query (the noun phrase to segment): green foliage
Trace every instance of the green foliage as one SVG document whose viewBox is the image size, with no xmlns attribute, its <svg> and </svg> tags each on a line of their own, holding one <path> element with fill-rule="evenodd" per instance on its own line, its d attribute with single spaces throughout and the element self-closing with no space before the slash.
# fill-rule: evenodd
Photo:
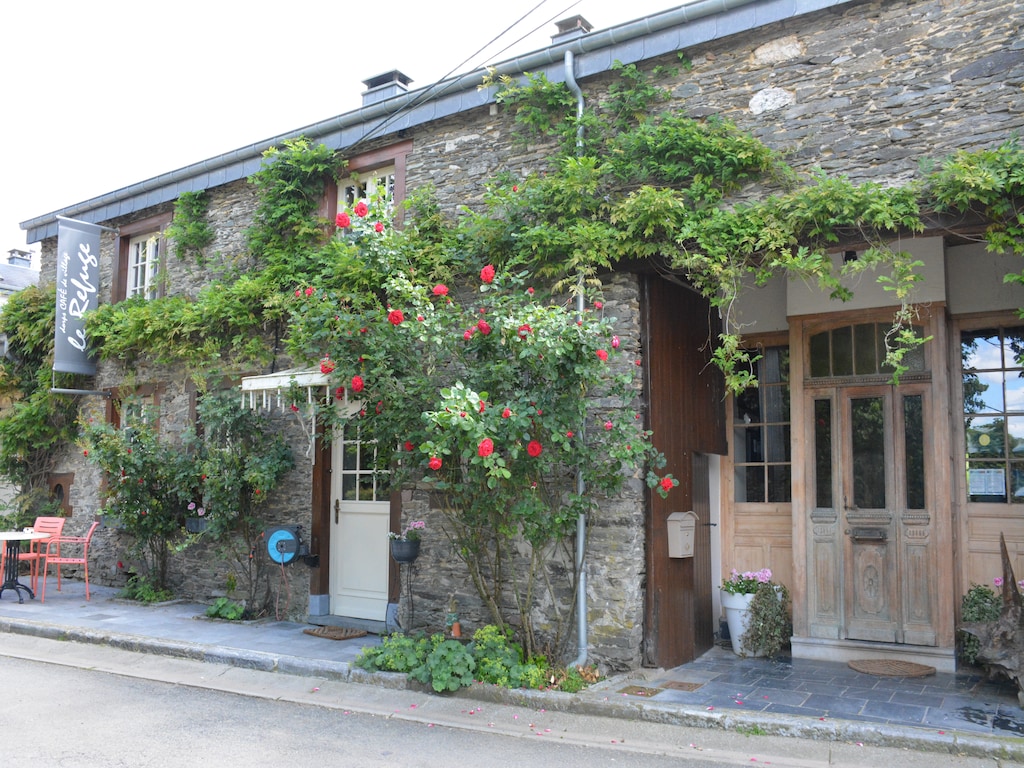
<svg viewBox="0 0 1024 768">
<path fill-rule="evenodd" d="M 50 392 L 50 387 L 72 387 L 77 377 L 52 371 L 53 356 L 55 289 L 51 286 L 45 289 L 31 286 L 12 295 L 0 312 L 0 332 L 7 335 L 8 354 L 0 359 L 0 397 L 6 402 L 0 410 L 0 476 L 22 489 L 17 502 L 20 522 L 26 523 L 48 507 L 47 477 L 59 446 L 75 439 L 77 432 L 75 401 L 71 397 Z"/>
<path fill-rule="evenodd" d="M 423 664 L 409 673 L 411 678 L 430 685 L 436 692 L 452 692 L 469 685 L 473 682 L 473 673 L 476 665 L 471 652 L 461 642 L 451 639 L 436 641 L 439 636 L 435 636 L 432 642 L 432 647 Z"/>
<path fill-rule="evenodd" d="M 741 639 L 744 648 L 752 653 L 760 653 L 771 658 L 789 645 L 792 627 L 789 617 L 790 596 L 786 586 L 768 582 L 757 584 L 749 609 L 747 628 Z"/>
<path fill-rule="evenodd" d="M 483 87 L 499 86 L 495 101 L 512 109 L 519 130 L 516 134 L 517 141 L 524 143 L 554 135 L 559 136 L 565 149 L 574 145 L 576 132 L 574 118 L 568 115 L 575 115 L 576 99 L 565 83 L 553 83 L 542 73 L 524 73 L 524 79 L 515 79 L 505 74 L 495 80 L 492 72 L 484 79 Z"/>
<path fill-rule="evenodd" d="M 995 621 L 999 618 L 1002 608 L 1002 596 L 989 587 L 984 585 L 973 584 L 961 600 L 961 621 L 966 623 Z M 981 648 L 979 638 L 962 631 L 958 631 L 959 649 L 959 657 L 969 664 L 975 664 Z"/>
<path fill-rule="evenodd" d="M 364 647 L 354 662 L 358 667 L 370 671 L 385 671 L 403 673 L 409 673 L 423 665 L 432 647 L 430 640 L 424 636 L 414 637 L 397 633 L 389 636 L 382 637 L 379 645 Z"/>
<path fill-rule="evenodd" d="M 134 575 L 129 578 L 126 586 L 118 594 L 119 598 L 146 603 L 154 603 L 165 602 L 173 599 L 173 594 L 168 589 L 156 586 L 145 575 Z"/>
<path fill-rule="evenodd" d="M 207 609 L 205 613 L 206 617 L 235 621 L 242 619 L 245 613 L 245 604 L 230 599 L 226 597 L 218 597 Z"/>
<path fill-rule="evenodd" d="M 173 222 L 166 228 L 164 234 L 173 242 L 175 255 L 180 259 L 191 258 L 199 265 L 205 264 L 204 249 L 213 242 L 215 234 L 206 218 L 208 199 L 206 192 L 201 190 L 181 193 L 175 205 Z"/>
</svg>

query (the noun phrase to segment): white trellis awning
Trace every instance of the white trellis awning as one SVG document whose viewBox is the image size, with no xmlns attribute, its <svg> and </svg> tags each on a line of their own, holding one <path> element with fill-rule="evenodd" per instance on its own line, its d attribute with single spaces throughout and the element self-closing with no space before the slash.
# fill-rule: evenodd
<svg viewBox="0 0 1024 768">
<path fill-rule="evenodd" d="M 329 396 L 329 377 L 318 369 L 288 369 L 275 373 L 244 377 L 241 382 L 242 406 L 268 413 L 277 411 L 293 413 L 298 420 L 307 438 L 308 445 L 306 456 L 313 459 L 316 435 L 316 401 Z M 304 390 L 302 402 L 297 402 L 294 393 L 296 387 L 300 390 Z"/>
</svg>

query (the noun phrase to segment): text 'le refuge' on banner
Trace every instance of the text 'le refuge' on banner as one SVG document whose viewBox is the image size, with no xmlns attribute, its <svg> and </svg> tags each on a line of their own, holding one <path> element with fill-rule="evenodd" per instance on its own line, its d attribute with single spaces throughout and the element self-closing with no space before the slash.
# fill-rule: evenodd
<svg viewBox="0 0 1024 768">
<path fill-rule="evenodd" d="M 89 352 L 85 332 L 84 314 L 98 305 L 100 235 L 103 227 L 85 222 L 58 217 L 58 240 L 57 251 L 55 341 L 53 371 L 91 375 L 96 373 L 96 364 Z"/>
</svg>

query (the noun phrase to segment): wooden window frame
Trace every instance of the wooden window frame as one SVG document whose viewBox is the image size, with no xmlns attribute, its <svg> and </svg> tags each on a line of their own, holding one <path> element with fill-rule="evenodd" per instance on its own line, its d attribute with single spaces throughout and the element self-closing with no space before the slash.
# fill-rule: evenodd
<svg viewBox="0 0 1024 768">
<path fill-rule="evenodd" d="M 356 155 L 348 159 L 344 178 L 356 174 L 366 174 L 378 169 L 394 166 L 394 186 L 392 203 L 395 217 L 394 226 L 401 227 L 403 212 L 401 204 L 406 198 L 407 194 L 406 178 L 407 156 L 411 151 L 413 144 L 412 140 L 406 140 L 392 145 Z M 325 218 L 333 222 L 339 208 L 340 186 L 339 182 L 332 182 L 328 187 L 320 213 Z"/>
<path fill-rule="evenodd" d="M 145 218 L 131 223 L 119 226 L 118 233 L 114 243 L 114 251 L 115 257 L 113 266 L 111 290 L 111 304 L 126 300 L 128 290 L 130 243 L 133 238 L 144 234 L 155 233 L 164 241 L 163 232 L 172 221 L 173 213 L 167 213 Z M 164 253 L 161 247 L 160 258 L 161 263 L 157 268 L 157 296 L 163 295 L 164 291 L 163 281 L 159 279 L 163 268 Z"/>
</svg>

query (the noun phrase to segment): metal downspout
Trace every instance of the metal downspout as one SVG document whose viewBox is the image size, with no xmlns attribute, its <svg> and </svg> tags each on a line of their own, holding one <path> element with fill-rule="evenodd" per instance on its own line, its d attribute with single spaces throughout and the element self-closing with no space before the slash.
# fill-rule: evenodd
<svg viewBox="0 0 1024 768">
<path fill-rule="evenodd" d="M 577 641 L 578 655 L 572 663 L 573 668 L 587 664 L 588 654 L 587 585 L 585 569 L 586 529 L 587 520 L 585 513 L 580 513 L 577 521 L 576 566 L 578 577 L 578 585 L 576 598 L 577 616 Z M 564 56 L 565 82 L 577 100 L 577 134 L 576 145 L 577 155 L 582 154 L 583 140 L 583 127 L 582 120 L 584 109 L 584 99 L 582 91 L 574 76 L 574 58 L 571 50 L 566 50 Z M 577 295 L 577 319 L 582 320 L 584 312 L 584 301 L 582 279 Z M 582 471 L 577 473 L 576 491 L 579 496 L 584 495 L 585 489 Z"/>
</svg>

